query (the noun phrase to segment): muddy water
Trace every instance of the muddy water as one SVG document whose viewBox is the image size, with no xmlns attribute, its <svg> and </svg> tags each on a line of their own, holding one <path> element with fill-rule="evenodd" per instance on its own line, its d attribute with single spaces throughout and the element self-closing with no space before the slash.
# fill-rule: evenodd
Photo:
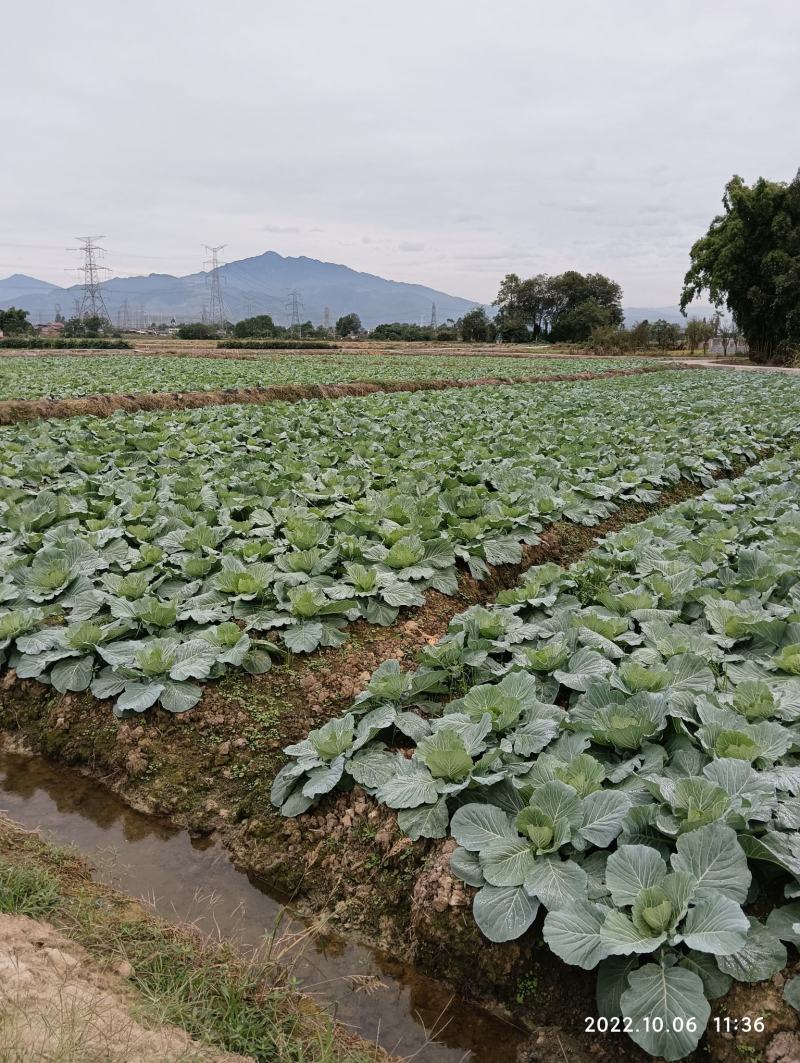
<svg viewBox="0 0 800 1063">
<path fill-rule="evenodd" d="M 0 810 L 29 829 L 38 828 L 54 843 L 75 845 L 96 867 L 95 877 L 150 903 L 164 916 L 197 923 L 207 932 L 218 932 L 247 946 L 255 946 L 280 923 L 279 934 L 300 933 L 304 924 L 287 918 L 281 902 L 234 868 L 220 844 L 192 840 L 186 832 L 129 809 L 110 792 L 76 772 L 40 759 L 0 752 Z M 338 1019 L 366 1039 L 376 1041 L 388 1051 L 426 1063 L 514 1063 L 522 1031 L 455 997 L 443 985 L 378 951 L 348 944 L 339 937 L 315 938 L 291 958 L 300 986 L 330 1008 Z"/>
</svg>

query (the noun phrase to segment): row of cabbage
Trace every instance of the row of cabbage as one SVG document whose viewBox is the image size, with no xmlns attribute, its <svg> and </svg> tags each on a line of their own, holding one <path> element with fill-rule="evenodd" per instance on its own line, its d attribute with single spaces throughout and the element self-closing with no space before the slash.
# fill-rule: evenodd
<svg viewBox="0 0 800 1063">
<path fill-rule="evenodd" d="M 0 359 L 0 400 L 78 397 L 101 394 L 182 392 L 293 385 L 327 385 L 358 381 L 386 383 L 425 380 L 469 380 L 489 377 L 503 379 L 637 368 L 654 363 L 640 359 L 457 357 L 350 356 L 335 354 L 320 356 L 270 356 L 248 359 L 119 356 L 107 357 L 12 357 Z"/>
<path fill-rule="evenodd" d="M 422 652 L 416 672 L 402 672 L 396 660 L 381 664 L 346 716 L 332 720 L 286 751 L 291 759 L 274 781 L 272 797 L 287 816 L 301 814 L 329 790 L 358 784 L 398 814 L 399 826 L 414 839 L 453 837 L 459 843 L 450 861 L 454 874 L 474 888 L 473 915 L 484 935 L 498 943 L 521 936 L 544 909 L 543 936 L 550 949 L 567 963 L 598 971 L 598 1012 L 615 1018 L 646 1051 L 673 1061 L 693 1050 L 711 1013 L 707 999 L 724 995 L 733 979 L 751 982 L 769 978 L 787 964 L 786 942 L 800 945 L 800 680 L 800 450 L 758 464 L 748 474 L 607 538 L 568 571 L 551 564 L 531 569 L 516 589 L 502 593 L 493 608 L 474 607 L 454 619 L 444 640 Z M 790 903 L 773 908 L 765 923 L 745 914 L 742 907 L 760 897 L 762 906 L 782 888 Z"/>
<path fill-rule="evenodd" d="M 523 543 L 535 544 L 543 527 L 561 518 L 592 526 L 627 501 L 652 502 L 681 476 L 709 483 L 714 472 L 782 440 L 800 421 L 800 392 L 790 379 L 710 372 L 560 384 L 387 395 L 358 399 L 35 422 L 0 432 L 0 649 L 18 676 L 50 683 L 60 692 L 90 689 L 99 698 L 116 698 L 117 713 L 141 711 L 157 702 L 170 711 L 187 710 L 201 697 L 200 682 L 233 668 L 264 672 L 276 654 L 339 645 L 349 620 L 391 625 L 401 607 L 420 606 L 430 588 L 449 595 L 457 591 L 457 562 L 482 579 L 491 564 L 520 562 Z"/>
</svg>

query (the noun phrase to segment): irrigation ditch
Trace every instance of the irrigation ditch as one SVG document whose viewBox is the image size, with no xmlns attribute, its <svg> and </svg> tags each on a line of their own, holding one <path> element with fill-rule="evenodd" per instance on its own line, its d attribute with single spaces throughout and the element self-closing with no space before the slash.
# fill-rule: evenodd
<svg viewBox="0 0 800 1063">
<path fill-rule="evenodd" d="M 497 1048 L 504 1038 L 515 1051 L 523 1029 L 532 1036 L 520 1058 L 550 1060 L 568 1051 L 567 1059 L 645 1059 L 635 1047 L 608 1036 L 585 1041 L 582 1016 L 594 1014 L 594 976 L 562 964 L 547 949 L 536 926 L 517 942 L 494 946 L 481 936 L 470 914 L 471 892 L 451 877 L 448 864 L 452 841 L 413 843 L 399 832 L 393 812 L 374 804 L 359 788 L 334 796 L 297 821 L 278 817 L 268 800 L 271 781 L 283 762 L 282 747 L 345 709 L 382 659 L 395 658 L 411 668 L 416 650 L 440 638 L 452 617 L 470 605 L 490 602 L 501 589 L 515 585 L 525 568 L 551 560 L 567 566 L 591 549 L 596 539 L 703 491 L 702 485 L 680 480 L 653 505 L 628 504 L 593 528 L 562 521 L 543 531 L 539 545 L 526 548 L 522 564 L 493 568 L 488 579 L 479 583 L 462 570 L 456 598 L 430 593 L 423 608 L 403 611 L 392 629 L 353 624 L 346 645 L 297 658 L 262 676 L 229 675 L 207 686 L 198 707 L 179 717 L 154 709 L 134 720 L 115 721 L 108 706 L 85 694 L 61 694 L 9 672 L 0 681 L 0 738 L 6 782 L 0 785 L 0 807 L 88 850 L 92 801 L 101 811 L 98 818 L 136 824 L 128 833 L 151 836 L 152 856 L 132 861 L 140 866 L 173 866 L 184 882 L 198 863 L 209 859 L 225 879 L 225 895 L 251 897 L 257 927 L 273 920 L 277 901 L 287 901 L 297 916 L 312 920 L 324 914 L 329 935 L 346 959 L 340 972 L 370 956 L 368 973 L 389 986 L 389 997 L 403 985 L 427 1025 L 453 993 L 457 998 L 446 1011 L 457 1031 L 467 1031 L 470 1008 L 481 1017 L 476 1029 L 494 1029 L 485 1048 L 478 1032 L 468 1046 L 474 1063 L 505 1063 Z M 764 993 L 771 1017 L 762 1047 L 793 1025 L 776 987 L 737 987 L 737 994 Z M 738 1059 L 737 1038 L 710 1040 L 706 1057 L 720 1062 Z M 171 901 L 174 890 L 155 870 L 141 884 Z M 359 995 L 355 1013 L 369 1025 L 375 1014 Z M 488 1006 L 501 1021 L 502 1037 L 477 1005 Z M 717 479 L 734 478 L 747 465 L 717 472 Z M 122 860 L 130 843 L 122 829 Z M 44 811 L 35 802 L 51 801 Z"/>
<path fill-rule="evenodd" d="M 0 822 L 0 860 L 20 859 L 21 829 L 37 829 L 55 846 L 74 846 L 94 867 L 93 879 L 133 898 L 146 898 L 154 914 L 213 940 L 233 943 L 247 958 L 259 949 L 270 958 L 268 964 L 286 968 L 286 978 L 304 985 L 313 1000 L 335 1016 L 340 1027 L 368 1046 L 376 1045 L 388 1055 L 423 1058 L 434 1063 L 456 1063 L 469 1051 L 473 1059 L 512 1063 L 525 1031 L 481 1009 L 459 1001 L 448 988 L 382 951 L 346 941 L 317 922 L 309 925 L 287 914 L 285 897 L 261 887 L 257 880 L 236 868 L 219 842 L 197 838 L 159 818 L 138 812 L 79 772 L 38 758 L 0 751 L 0 807 L 11 817 L 12 823 Z M 114 897 L 100 890 L 105 904 L 115 903 Z M 43 846 L 33 854 L 41 859 Z"/>
</svg>

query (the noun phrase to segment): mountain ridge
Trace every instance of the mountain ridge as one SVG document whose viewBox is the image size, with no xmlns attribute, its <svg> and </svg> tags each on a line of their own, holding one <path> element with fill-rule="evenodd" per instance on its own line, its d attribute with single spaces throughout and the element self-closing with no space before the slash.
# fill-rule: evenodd
<svg viewBox="0 0 800 1063">
<path fill-rule="evenodd" d="M 321 323 L 327 307 L 332 321 L 349 312 L 358 313 L 367 328 L 386 321 L 430 321 L 434 302 L 438 322 L 459 317 L 481 303 L 418 284 L 388 279 L 343 265 L 302 256 L 282 256 L 272 250 L 220 266 L 221 289 L 227 317 L 233 321 L 259 313 L 270 313 L 278 324 L 288 323 L 287 301 L 294 290 L 299 292 L 301 319 Z M 199 320 L 209 302 L 211 273 L 202 271 L 184 276 L 157 273 L 132 277 L 113 277 L 99 286 L 113 322 L 126 312 L 130 319 L 140 316 L 156 319 Z M 32 320 L 52 318 L 56 302 L 67 317 L 71 314 L 74 300 L 81 298 L 82 286 L 57 287 L 21 273 L 0 280 L 0 309 L 14 304 L 29 311 Z"/>
</svg>

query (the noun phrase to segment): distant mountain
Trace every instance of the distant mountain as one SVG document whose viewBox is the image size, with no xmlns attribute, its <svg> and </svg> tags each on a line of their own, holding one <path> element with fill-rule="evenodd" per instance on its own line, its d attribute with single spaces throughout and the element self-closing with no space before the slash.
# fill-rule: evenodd
<svg viewBox="0 0 800 1063">
<path fill-rule="evenodd" d="M 382 322 L 429 322 L 434 302 L 439 323 L 459 317 L 480 303 L 420 285 L 394 281 L 337 264 L 304 257 L 284 257 L 270 250 L 260 255 L 228 263 L 220 269 L 221 291 L 228 319 L 234 321 L 259 313 L 269 313 L 279 325 L 290 322 L 289 293 L 298 291 L 301 319 L 321 324 L 327 307 L 332 322 L 345 313 L 356 312 L 368 329 Z M 130 323 L 167 320 L 188 321 L 200 320 L 209 303 L 211 273 L 201 272 L 181 277 L 164 274 L 113 278 L 100 286 L 112 322 L 119 322 L 126 311 Z M 13 305 L 29 310 L 31 322 L 52 321 L 57 303 L 65 316 L 70 317 L 83 292 L 80 285 L 62 288 L 21 273 L 0 280 L 0 310 Z M 626 307 L 624 311 L 627 326 L 645 319 L 685 323 L 678 306 L 654 307 Z M 696 304 L 689 309 L 689 316 L 710 317 L 714 312 L 711 306 Z"/>
<path fill-rule="evenodd" d="M 22 274 L 14 274 L 0 281 L 0 307 L 6 309 L 11 301 L 18 300 L 14 305 L 26 307 L 21 302 L 29 297 L 45 296 L 52 290 L 53 286 L 35 278 Z"/>
<path fill-rule="evenodd" d="M 652 323 L 657 320 L 664 320 L 671 323 L 685 324 L 689 317 L 710 318 L 716 314 L 716 310 L 709 305 L 695 303 L 688 308 L 686 318 L 682 315 L 679 306 L 645 307 L 624 307 L 625 323 L 628 327 L 640 321 L 647 320 Z"/>
<path fill-rule="evenodd" d="M 278 324 L 290 323 L 289 295 L 293 290 L 298 292 L 301 319 L 321 324 L 327 307 L 332 321 L 349 312 L 357 312 L 366 328 L 385 322 L 430 322 L 434 302 L 438 321 L 460 317 L 479 303 L 419 285 L 393 281 L 344 266 L 305 257 L 285 257 L 270 251 L 257 256 L 229 263 L 220 269 L 221 290 L 227 316 L 232 322 L 257 313 L 269 313 Z M 103 298 L 113 322 L 120 320 L 127 304 L 128 320 L 199 320 L 209 302 L 211 273 L 202 272 L 181 277 L 162 274 L 112 279 L 101 285 Z M 13 305 L 29 310 L 31 321 L 52 319 L 56 302 L 67 317 L 73 313 L 75 300 L 81 298 L 81 285 L 62 288 L 18 274 L 0 281 L 0 309 Z"/>
</svg>

